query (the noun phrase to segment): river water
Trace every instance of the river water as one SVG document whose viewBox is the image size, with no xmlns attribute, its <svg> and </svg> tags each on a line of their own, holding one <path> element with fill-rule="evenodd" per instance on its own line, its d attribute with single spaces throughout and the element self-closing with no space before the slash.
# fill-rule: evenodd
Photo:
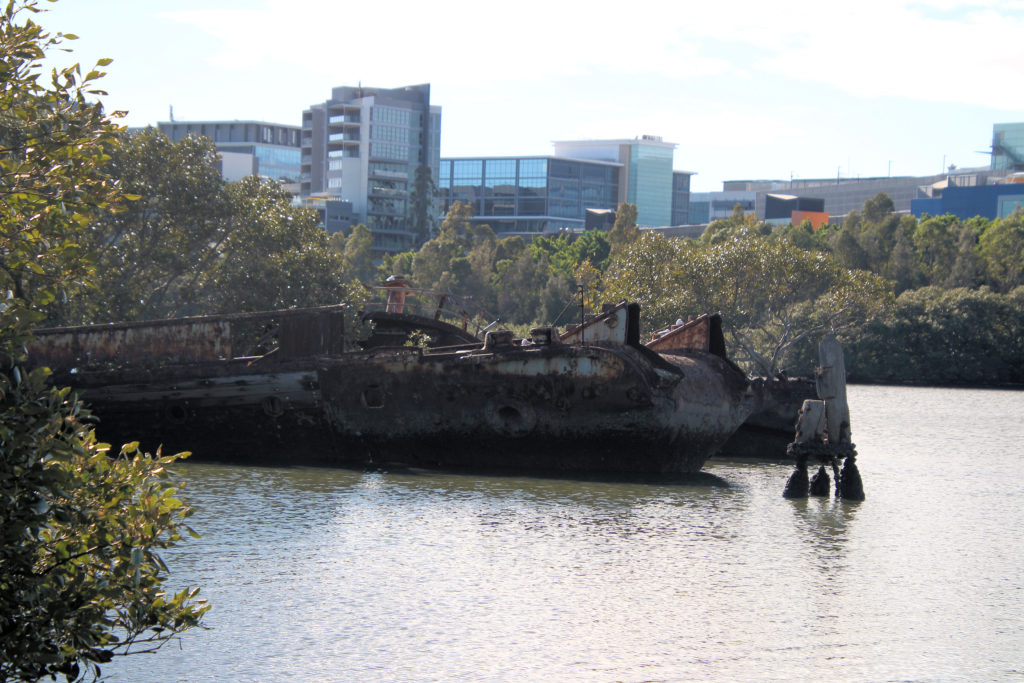
<svg viewBox="0 0 1024 683">
<path fill-rule="evenodd" d="M 831 499 L 785 500 L 781 496 L 790 465 L 711 460 L 700 476 L 677 483 L 624 483 L 420 473 L 365 473 L 342 470 L 250 468 L 185 463 L 178 468 L 188 483 L 181 495 L 198 508 L 192 524 L 202 536 L 165 555 L 175 584 L 199 585 L 212 604 L 205 630 L 191 633 L 155 654 L 124 658 L 104 668 L 118 681 L 979 681 L 1024 680 L 1024 392 L 852 386 L 849 390 L 853 437 L 868 500 L 858 503 Z"/>
</svg>

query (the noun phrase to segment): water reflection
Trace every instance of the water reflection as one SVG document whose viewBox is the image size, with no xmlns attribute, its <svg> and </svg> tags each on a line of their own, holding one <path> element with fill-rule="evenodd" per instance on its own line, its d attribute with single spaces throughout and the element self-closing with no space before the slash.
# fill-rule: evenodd
<svg viewBox="0 0 1024 683">
<path fill-rule="evenodd" d="M 808 499 L 789 500 L 793 515 L 792 520 L 796 535 L 804 546 L 803 555 L 808 561 L 808 565 L 828 580 L 840 575 L 846 567 L 845 559 L 850 547 L 849 535 L 859 507 L 862 503 L 854 501 L 845 501 L 832 498 L 813 497 Z"/>
<path fill-rule="evenodd" d="M 213 605 L 207 631 L 185 636 L 181 646 L 137 662 L 118 662 L 115 680 L 252 681 L 466 681 L 813 680 L 998 680 L 1011 678 L 1024 645 L 1024 604 L 1020 590 L 1024 515 L 1024 427 L 1024 394 L 956 393 L 951 406 L 929 391 L 853 387 L 850 402 L 868 501 L 856 504 L 829 499 L 785 500 L 780 496 L 791 466 L 723 461 L 710 463 L 707 477 L 671 482 L 586 481 L 471 474 L 222 467 L 188 462 L 180 468 L 188 484 L 183 493 L 199 510 L 192 521 L 203 537 L 167 555 L 175 583 L 200 585 Z"/>
</svg>

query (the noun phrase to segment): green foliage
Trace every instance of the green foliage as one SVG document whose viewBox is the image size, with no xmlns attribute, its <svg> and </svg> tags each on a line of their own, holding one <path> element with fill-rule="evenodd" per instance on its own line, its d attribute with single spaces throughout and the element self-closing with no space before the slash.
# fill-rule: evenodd
<svg viewBox="0 0 1024 683">
<path fill-rule="evenodd" d="M 611 244 L 609 237 L 600 231 L 590 230 L 577 237 L 563 232 L 555 236 L 540 236 L 533 239 L 527 247 L 535 258 L 546 256 L 552 273 L 572 279 L 577 268 L 585 262 L 591 263 L 599 270 L 606 268 L 610 258 Z"/>
<path fill-rule="evenodd" d="M 985 266 L 986 282 L 999 292 L 1007 292 L 1024 284 L 1024 210 L 1018 209 L 1012 216 L 996 221 L 980 234 L 978 249 Z"/>
<path fill-rule="evenodd" d="M 356 224 L 349 232 L 347 236 L 340 231 L 330 236 L 329 242 L 332 249 L 342 255 L 342 270 L 346 276 L 366 284 L 370 284 L 387 276 L 396 273 L 388 272 L 382 278 L 378 268 L 374 263 L 374 255 L 372 250 L 373 240 L 372 234 L 368 227 L 362 224 Z M 394 264 L 397 255 L 390 255 L 389 266 Z"/>
<path fill-rule="evenodd" d="M 920 220 L 908 215 L 900 216 L 894 213 L 892 200 L 883 193 L 865 203 L 864 212 L 852 212 L 841 226 L 828 226 L 813 236 L 817 247 L 811 247 L 798 240 L 790 240 L 803 248 L 822 248 L 832 252 L 838 262 L 847 268 L 869 270 L 893 281 L 897 293 L 925 286 L 935 286 L 949 288 L 988 286 L 998 292 L 1008 292 L 1024 282 L 1024 213 L 993 221 L 979 217 L 964 221 L 954 216 L 923 216 Z M 797 228 L 790 227 L 778 230 L 775 236 L 791 236 Z M 707 232 L 702 240 L 715 239 Z"/>
<path fill-rule="evenodd" d="M 892 315 L 874 320 L 848 344 L 848 366 L 851 380 L 945 385 L 1024 384 L 1024 286 L 1005 294 L 998 294 L 987 288 L 973 289 L 962 288 L 944 289 L 932 286 L 905 292 L 898 297 Z"/>
<path fill-rule="evenodd" d="M 440 232 L 453 231 L 460 235 L 465 233 L 470 225 L 473 214 L 473 210 L 471 205 L 457 200 L 449 207 L 449 210 L 440 228 Z"/>
<path fill-rule="evenodd" d="M 216 149 L 208 138 L 189 136 L 176 143 L 154 129 L 123 136 L 107 167 L 126 190 L 139 198 L 120 212 L 102 212 L 84 237 L 83 247 L 99 267 L 93 279 L 96 290 L 89 298 L 72 301 L 58 310 L 56 321 L 65 323 L 147 319 L 214 313 L 224 313 L 331 304 L 347 301 L 357 291 L 349 283 L 353 280 L 374 277 L 369 230 L 358 226 L 339 251 L 318 224 L 314 212 L 293 206 L 290 195 L 275 182 L 253 176 L 236 183 L 224 183 L 218 170 Z"/>
<path fill-rule="evenodd" d="M 807 251 L 820 250 L 824 249 L 821 240 L 817 239 L 812 225 L 809 220 L 805 220 L 799 225 L 788 224 L 774 228 L 769 234 L 770 238 L 777 241 L 783 240 L 793 246 Z"/>
<path fill-rule="evenodd" d="M 100 674 L 99 666 L 114 656 L 154 648 L 199 623 L 205 609 L 191 589 L 171 596 L 162 589 L 167 570 L 157 552 L 178 541 L 190 510 L 175 498 L 165 469 L 177 456 L 151 458 L 130 445 L 112 459 L 87 426 L 88 414 L 67 389 L 48 387 L 45 369 L 25 370 L 22 366 L 32 327 L 44 319 L 56 304 L 71 302 L 89 283 L 94 260 L 89 258 L 90 230 L 99 214 L 119 208 L 121 193 L 107 171 L 111 153 L 118 144 L 116 127 L 92 98 L 101 94 L 92 83 L 103 74 L 97 68 L 82 76 L 78 65 L 43 76 L 40 65 L 48 51 L 61 46 L 63 35 L 50 35 L 31 19 L 39 10 L 34 0 L 10 1 L 0 18 L 0 283 L 6 291 L 0 314 L 0 513 L 0 680 L 34 680 L 63 673 L 68 680 Z"/>
<path fill-rule="evenodd" d="M 71 302 L 61 313 L 62 322 L 98 322 L 155 318 L 197 312 L 200 293 L 196 286 L 206 270 L 214 266 L 228 234 L 232 207 L 217 165 L 217 152 L 211 140 L 190 135 L 177 144 L 153 128 L 133 134 L 124 133 L 104 171 L 118 179 L 122 188 L 137 198 L 118 212 L 102 212 L 83 236 L 83 246 L 99 266 L 93 280 L 97 292 L 88 298 Z"/>
<path fill-rule="evenodd" d="M 197 596 L 197 588 L 170 594 L 164 588 L 168 570 L 158 553 L 192 532 L 185 523 L 192 510 L 177 499 L 166 468 L 179 456 L 154 457 L 138 452 L 136 444 L 129 444 L 115 457 L 108 456 L 106 444 L 98 444 L 83 420 L 89 414 L 66 389 L 47 388 L 45 370 L 15 371 L 0 378 L 0 442 L 3 446 L 0 461 L 0 546 L 0 680 L 32 680 L 61 673 L 71 680 L 100 672 L 100 665 L 119 655 L 151 651 L 199 622 L 208 608 Z"/>
<path fill-rule="evenodd" d="M 113 207 L 119 196 L 115 183 L 103 170 L 118 129 L 98 105 L 87 99 L 98 93 L 95 84 L 108 60 L 104 60 L 83 77 L 77 64 L 44 76 L 40 64 L 48 51 L 59 48 L 65 36 L 46 32 L 28 16 L 37 12 L 36 2 L 10 2 L 0 18 L 0 284 L 8 293 L 7 313 L 30 306 L 40 307 L 65 298 L 83 285 L 91 266 L 77 241 L 97 209 Z"/>
<path fill-rule="evenodd" d="M 625 300 L 641 304 L 641 324 L 648 331 L 660 328 L 680 317 L 703 312 L 695 301 L 682 296 L 678 264 L 689 258 L 688 251 L 696 248 L 691 241 L 667 238 L 657 233 L 643 232 L 638 240 L 613 258 L 604 276 L 604 300 L 610 302 Z"/>
<path fill-rule="evenodd" d="M 863 213 L 865 220 L 876 223 L 880 222 L 893 213 L 895 209 L 895 205 L 891 197 L 883 192 L 881 192 L 865 202 L 863 209 Z"/>
<path fill-rule="evenodd" d="M 411 229 L 416 236 L 416 243 L 421 244 L 431 236 L 435 228 L 436 205 L 438 193 L 438 189 L 432 177 L 431 170 L 428 166 L 420 165 L 415 169 L 413 186 L 410 193 Z"/>
<path fill-rule="evenodd" d="M 731 240 L 701 244 L 646 235 L 613 261 L 606 275 L 606 299 L 625 298 L 642 303 L 643 321 L 650 331 L 689 315 L 720 312 L 736 361 L 746 362 L 753 371 L 771 376 L 781 368 L 789 352 L 807 338 L 829 331 L 837 333 L 883 312 L 891 296 L 887 282 L 867 272 L 842 270 L 827 254 L 805 251 L 783 241 L 748 234 Z"/>
<path fill-rule="evenodd" d="M 637 226 L 638 210 L 636 204 L 622 203 L 618 207 L 614 224 L 608 235 L 608 239 L 613 249 L 618 250 L 636 241 L 640 232 Z"/>
<path fill-rule="evenodd" d="M 329 245 L 328 235 L 318 225 L 314 213 L 291 205 L 291 197 L 278 183 L 254 175 L 227 186 L 227 193 L 232 210 L 226 237 L 218 249 L 216 263 L 196 280 L 203 313 L 268 310 L 352 302 L 355 290 L 345 270 L 345 262 Z"/>
<path fill-rule="evenodd" d="M 758 220 L 754 214 L 746 214 L 738 203 L 734 208 L 733 212 L 728 219 L 718 219 L 710 223 L 698 240 L 701 244 L 715 244 L 746 237 L 766 236 L 772 233 L 771 224 Z"/>
</svg>

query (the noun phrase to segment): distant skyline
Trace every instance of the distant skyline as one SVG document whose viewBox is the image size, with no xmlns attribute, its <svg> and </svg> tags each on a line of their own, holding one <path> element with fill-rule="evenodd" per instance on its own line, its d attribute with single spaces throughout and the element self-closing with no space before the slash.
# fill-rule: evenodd
<svg viewBox="0 0 1024 683">
<path fill-rule="evenodd" d="M 174 3 L 132 0 L 60 0 L 35 19 L 49 30 L 77 34 L 71 55 L 55 54 L 56 65 L 78 61 L 87 70 L 102 56 L 114 59 L 101 83 L 107 110 L 127 110 L 124 125 L 145 126 L 168 120 L 173 105 L 175 120 L 255 120 L 300 125 L 303 110 L 328 98 L 334 86 L 360 84 L 386 88 L 430 82 L 432 103 L 442 106 L 442 156 L 549 155 L 555 140 L 631 138 L 650 133 L 677 144 L 674 168 L 694 172 L 693 191 L 721 190 L 723 180 L 937 174 L 951 163 L 961 167 L 986 166 L 993 123 L 1024 121 L 1024 90 L 1019 87 L 1024 64 L 1024 0 L 961 2 L 957 0 L 868 0 L 858 3 L 785 2 L 777 3 L 731 2 L 672 5 L 642 1 L 604 6 L 574 1 L 496 5 L 462 2 L 335 3 L 330 0 L 178 0 Z"/>
</svg>

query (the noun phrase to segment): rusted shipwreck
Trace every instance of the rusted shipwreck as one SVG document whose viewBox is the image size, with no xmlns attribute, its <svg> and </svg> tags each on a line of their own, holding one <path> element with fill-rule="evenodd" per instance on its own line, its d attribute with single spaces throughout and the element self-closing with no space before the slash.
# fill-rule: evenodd
<svg viewBox="0 0 1024 683">
<path fill-rule="evenodd" d="M 365 314 L 374 324 L 374 334 L 354 351 L 345 335 L 344 306 L 41 330 L 30 354 L 35 363 L 52 367 L 55 382 L 75 387 L 99 417 L 98 437 L 114 444 L 137 439 L 145 449 L 191 450 L 196 458 L 286 464 L 507 469 L 568 472 L 683 473 L 696 471 L 742 424 L 754 406 L 746 377 L 725 356 L 721 327 L 712 320 L 696 321 L 660 352 L 640 343 L 638 304 L 621 303 L 559 334 L 555 327 L 534 328 L 529 339 L 514 339 L 510 331 L 488 331 L 482 341 L 455 325 L 394 310 Z M 416 330 L 420 344 L 408 345 L 409 332 Z"/>
</svg>

